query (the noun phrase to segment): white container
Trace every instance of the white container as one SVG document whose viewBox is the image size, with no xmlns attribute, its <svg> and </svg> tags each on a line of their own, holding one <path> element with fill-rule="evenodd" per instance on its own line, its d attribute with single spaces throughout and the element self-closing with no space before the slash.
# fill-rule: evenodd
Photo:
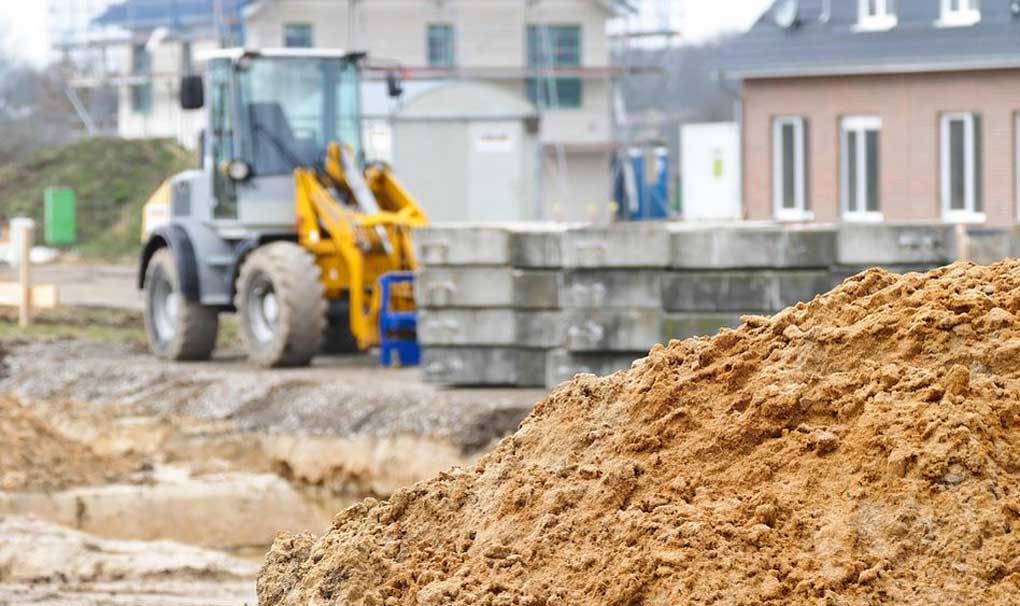
<svg viewBox="0 0 1020 606">
<path fill-rule="evenodd" d="M 738 123 L 733 122 L 684 124 L 681 129 L 682 162 L 681 172 L 683 220 L 733 220 L 742 218 L 741 189 L 740 134 Z"/>
</svg>

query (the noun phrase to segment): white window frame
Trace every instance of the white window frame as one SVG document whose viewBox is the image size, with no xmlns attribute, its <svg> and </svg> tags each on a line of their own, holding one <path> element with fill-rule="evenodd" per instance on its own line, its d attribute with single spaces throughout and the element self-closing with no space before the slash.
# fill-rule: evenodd
<svg viewBox="0 0 1020 606">
<path fill-rule="evenodd" d="M 975 121 L 975 114 L 966 112 L 942 113 L 940 120 L 940 176 L 942 208 L 944 221 L 952 223 L 980 223 L 986 221 L 985 213 L 976 211 L 977 194 L 976 181 L 981 175 L 976 174 Z M 950 142 L 949 143 L 950 123 L 959 120 L 964 121 L 964 153 L 965 209 L 961 210 L 951 209 Z"/>
<path fill-rule="evenodd" d="M 894 0 L 874 0 L 876 7 L 876 13 L 872 14 L 868 11 L 872 0 L 858 0 L 858 23 L 855 29 L 859 31 L 882 31 L 894 28 L 898 22 L 898 18 L 893 9 L 893 4 Z"/>
<path fill-rule="evenodd" d="M 801 221 L 813 219 L 813 213 L 807 209 L 805 138 L 804 118 L 800 116 L 778 116 L 773 119 L 772 133 L 773 169 L 773 207 L 776 220 L 783 221 Z M 794 129 L 794 190 L 795 208 L 783 208 L 783 167 L 782 128 L 787 125 L 792 125 Z"/>
<path fill-rule="evenodd" d="M 981 21 L 981 15 L 978 0 L 957 0 L 961 6 L 955 10 L 951 7 L 954 0 L 941 0 L 941 9 L 940 18 L 935 24 L 940 27 L 958 27 L 971 26 Z"/>
<path fill-rule="evenodd" d="M 867 158 L 866 133 L 872 130 L 881 134 L 882 120 L 877 116 L 848 116 L 841 119 L 840 136 L 840 190 L 842 215 L 844 220 L 869 222 L 882 221 L 881 200 L 878 201 L 878 211 L 867 211 Z M 858 145 L 856 151 L 857 160 L 856 190 L 858 197 L 856 211 L 850 211 L 849 164 L 849 132 L 858 133 Z M 879 179 L 882 173 L 879 166 Z M 879 152 L 879 163 L 881 160 L 881 153 Z"/>
</svg>

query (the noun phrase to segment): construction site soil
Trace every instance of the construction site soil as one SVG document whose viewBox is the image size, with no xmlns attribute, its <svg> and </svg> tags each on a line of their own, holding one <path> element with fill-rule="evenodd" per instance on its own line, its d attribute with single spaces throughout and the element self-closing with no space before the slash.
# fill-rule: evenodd
<svg viewBox="0 0 1020 606">
<path fill-rule="evenodd" d="M 0 605 L 64 606 L 84 604 L 130 606 L 254 605 L 256 571 L 274 535 L 281 530 L 324 532 L 336 511 L 368 496 L 382 497 L 455 465 L 470 465 L 487 449 L 514 430 L 542 393 L 536 390 L 487 389 L 446 391 L 422 383 L 415 368 L 381 369 L 369 355 L 318 359 L 312 368 L 268 372 L 251 366 L 233 351 L 218 351 L 215 360 L 199 364 L 169 363 L 156 359 L 131 338 L 132 317 L 117 312 L 75 307 L 47 315 L 27 332 L 4 326 L 0 367 Z"/>
<path fill-rule="evenodd" d="M 769 317 L 750 317 L 736 330 L 657 347 L 629 370 L 607 377 L 579 376 L 541 401 L 517 431 L 471 467 L 452 470 L 381 500 L 369 499 L 340 513 L 324 537 L 301 533 L 278 537 L 257 580 L 261 606 L 318 604 L 369 605 L 455 605 L 880 604 L 1020 604 L 1020 267 L 1018 260 L 986 267 L 957 264 L 928 273 L 898 276 L 875 268 L 854 277 L 827 294 Z"/>
<path fill-rule="evenodd" d="M 138 464 L 129 457 L 108 457 L 97 455 L 90 449 L 59 434 L 16 401 L 6 398 L 0 398 L 0 491 L 50 491 L 76 486 L 106 483 L 125 479 Z"/>
</svg>

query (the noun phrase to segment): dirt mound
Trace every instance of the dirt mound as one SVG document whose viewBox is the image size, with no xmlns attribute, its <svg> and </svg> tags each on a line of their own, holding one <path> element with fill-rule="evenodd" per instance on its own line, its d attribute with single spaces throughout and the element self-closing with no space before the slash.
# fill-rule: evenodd
<svg viewBox="0 0 1020 606">
<path fill-rule="evenodd" d="M 41 149 L 0 167 L 0 213 L 8 217 L 23 215 L 34 218 L 40 225 L 44 217 L 43 197 L 46 187 L 61 186 L 72 188 L 76 194 L 76 213 L 79 249 L 91 256 L 111 258 L 135 254 L 142 247 L 139 239 L 143 204 L 165 179 L 194 165 L 194 155 L 171 139 L 123 139 L 98 137 L 85 139 L 66 145 Z"/>
<path fill-rule="evenodd" d="M 751 317 L 737 330 L 656 347 L 630 370 L 605 378 L 579 376 L 540 402 L 518 431 L 470 470 L 454 470 L 380 501 L 368 500 L 339 514 L 326 536 L 279 536 L 259 578 L 260 604 L 468 605 L 801 604 L 933 604 L 1020 603 L 1020 319 L 1020 260 L 984 267 L 958 264 L 923 274 L 899 276 L 875 269 L 851 278 L 832 292 L 769 317 Z"/>
<path fill-rule="evenodd" d="M 102 483 L 118 479 L 130 472 L 135 465 L 129 458 L 115 459 L 98 456 L 87 447 L 62 436 L 16 401 L 0 397 L 0 491 L 50 491 L 72 486 Z"/>
</svg>

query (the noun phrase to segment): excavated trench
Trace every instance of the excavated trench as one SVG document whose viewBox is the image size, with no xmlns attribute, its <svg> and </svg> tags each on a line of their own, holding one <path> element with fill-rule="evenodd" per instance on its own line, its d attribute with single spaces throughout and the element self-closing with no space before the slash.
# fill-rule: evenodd
<svg viewBox="0 0 1020 606">
<path fill-rule="evenodd" d="M 337 511 L 366 497 L 384 497 L 455 465 L 469 465 L 502 437 L 514 431 L 540 393 L 518 390 L 441 391 L 419 383 L 415 369 L 383 370 L 364 357 L 330 359 L 310 369 L 266 372 L 252 368 L 239 359 L 225 358 L 198 365 L 162 363 L 134 347 L 76 339 L 44 339 L 4 343 L 3 373 L 0 379 L 0 442 L 1 450 L 21 453 L 20 460 L 0 460 L 0 523 L 45 534 L 53 532 L 24 521 L 33 518 L 64 532 L 81 532 L 96 540 L 176 542 L 258 561 L 278 532 L 324 532 Z M 32 594 L 14 574 L 0 574 L 0 600 L 27 600 Z"/>
</svg>

